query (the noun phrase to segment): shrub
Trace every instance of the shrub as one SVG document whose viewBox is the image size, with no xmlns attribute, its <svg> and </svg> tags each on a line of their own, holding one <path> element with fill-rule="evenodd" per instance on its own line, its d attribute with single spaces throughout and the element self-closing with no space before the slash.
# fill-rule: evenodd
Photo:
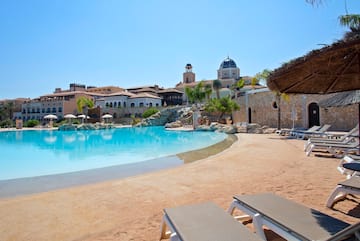
<svg viewBox="0 0 360 241">
<path fill-rule="evenodd" d="M 14 126 L 13 122 L 9 119 L 5 119 L 7 120 L 4 120 L 0 122 L 0 126 L 1 128 L 8 127 L 13 127 Z"/>
<path fill-rule="evenodd" d="M 144 112 L 142 115 L 143 118 L 147 118 L 158 112 L 159 112 L 159 110 L 153 107 L 151 107 L 145 111 Z"/>
<path fill-rule="evenodd" d="M 25 122 L 24 125 L 26 127 L 33 127 L 38 125 L 41 123 L 37 120 L 29 120 Z"/>
</svg>

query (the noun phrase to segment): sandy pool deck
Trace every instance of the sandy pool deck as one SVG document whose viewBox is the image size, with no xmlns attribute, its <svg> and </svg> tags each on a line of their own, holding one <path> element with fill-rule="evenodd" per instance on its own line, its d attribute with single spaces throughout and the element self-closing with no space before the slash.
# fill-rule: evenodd
<svg viewBox="0 0 360 241">
<path fill-rule="evenodd" d="M 360 217 L 359 199 L 352 198 L 335 204 L 335 210 L 326 208 L 325 203 L 328 196 L 338 182 L 345 179 L 336 169 L 339 160 L 333 158 L 313 157 L 307 157 L 303 151 L 304 140 L 285 139 L 274 134 L 265 135 L 247 134 L 237 134 L 238 140 L 231 147 L 220 153 L 202 160 L 177 167 L 146 174 L 121 179 L 12 198 L 0 198 L 0 240 L 6 241 L 25 240 L 44 241 L 71 240 L 75 241 L 112 240 L 158 240 L 160 233 L 160 227 L 163 208 L 207 201 L 213 201 L 225 210 L 230 206 L 233 194 L 246 194 L 266 192 L 272 192 L 289 199 L 293 200 L 351 223 L 358 222 Z M 274 236 L 272 240 L 280 240 Z"/>
</svg>

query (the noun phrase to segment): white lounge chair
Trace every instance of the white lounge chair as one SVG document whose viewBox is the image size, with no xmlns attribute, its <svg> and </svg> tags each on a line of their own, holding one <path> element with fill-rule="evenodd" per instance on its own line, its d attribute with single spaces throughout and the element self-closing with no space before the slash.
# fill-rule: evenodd
<svg viewBox="0 0 360 241">
<path fill-rule="evenodd" d="M 359 125 L 358 125 L 348 132 L 342 135 L 326 134 L 325 137 L 315 137 L 309 138 L 305 144 L 304 145 L 304 151 L 306 151 L 312 143 L 335 143 L 342 144 L 346 143 L 350 141 L 351 137 L 355 137 L 358 135 L 358 131 Z"/>
<path fill-rule="evenodd" d="M 263 226 L 266 226 L 276 233 L 287 240 L 324 240 L 332 241 L 349 240 L 360 240 L 360 222 L 353 225 L 320 212 L 273 194 L 265 193 L 266 194 L 244 195 L 235 196 L 228 211 L 231 215 L 237 208 L 252 218 L 256 233 L 266 240 L 266 237 L 264 233 Z"/>
<path fill-rule="evenodd" d="M 326 131 L 332 126 L 328 124 L 324 124 L 320 129 L 313 131 L 309 131 L 301 132 L 296 135 L 297 138 L 306 140 L 307 139 L 313 137 L 320 137 L 326 135 Z"/>
<path fill-rule="evenodd" d="M 332 143 L 314 143 L 310 144 L 310 145 L 306 151 L 306 155 L 309 156 L 312 152 L 316 150 L 319 151 L 325 151 L 333 155 L 340 157 L 342 157 L 352 152 L 357 152 L 359 149 L 359 139 L 357 138 L 353 138 L 347 143 L 342 144 Z"/>
<path fill-rule="evenodd" d="M 330 195 L 327 201 L 327 202 L 326 206 L 330 208 L 331 208 L 335 205 L 334 204 L 341 200 L 345 199 L 345 198 L 348 194 L 359 195 L 360 195 L 360 176 L 357 175 L 353 175 L 348 179 L 344 181 L 339 183 Z"/>
<path fill-rule="evenodd" d="M 197 204 L 164 209 L 163 221 L 162 223 L 160 240 L 168 238 L 172 241 L 249 241 L 263 241 L 261 239 L 223 210 L 211 202 L 206 202 L 208 203 Z"/>
<path fill-rule="evenodd" d="M 337 169 L 341 174 L 346 175 L 348 179 L 352 176 L 354 175 L 358 175 L 360 173 L 353 170 L 348 169 L 344 167 L 344 164 L 356 162 L 359 162 L 360 164 L 360 156 L 350 155 L 345 155 L 340 161 L 338 165 Z"/>
<path fill-rule="evenodd" d="M 315 126 L 317 125 L 313 126 L 310 128 L 306 130 L 298 129 L 294 129 L 290 131 L 290 136 L 292 136 L 296 137 L 302 133 L 307 132 L 311 132 L 319 130 L 322 127 L 320 126 Z"/>
</svg>

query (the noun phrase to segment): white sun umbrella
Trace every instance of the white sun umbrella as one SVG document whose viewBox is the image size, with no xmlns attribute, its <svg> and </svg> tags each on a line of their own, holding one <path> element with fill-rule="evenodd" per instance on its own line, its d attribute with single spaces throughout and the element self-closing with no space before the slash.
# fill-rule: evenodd
<svg viewBox="0 0 360 241">
<path fill-rule="evenodd" d="M 54 119 L 58 119 L 58 117 L 57 116 L 52 114 L 47 114 L 49 115 L 46 115 L 42 118 L 47 119 L 51 119 L 49 120 Z"/>
<path fill-rule="evenodd" d="M 113 117 L 113 116 L 109 114 L 106 114 L 101 117 L 104 119 L 114 118 Z"/>
<path fill-rule="evenodd" d="M 63 116 L 65 117 L 64 118 L 69 120 L 69 123 L 72 124 L 72 119 L 78 118 L 74 115 L 72 114 L 67 114 Z"/>
<path fill-rule="evenodd" d="M 81 114 L 77 116 L 78 118 L 85 119 L 86 118 L 87 119 L 91 118 L 90 117 L 83 114 Z"/>
<path fill-rule="evenodd" d="M 73 119 L 77 118 L 75 115 L 71 114 L 68 114 L 64 115 L 64 118 L 67 119 Z"/>
<path fill-rule="evenodd" d="M 86 115 L 82 114 L 81 114 L 76 117 L 81 118 L 82 123 L 84 123 L 84 119 L 90 119 L 90 117 Z"/>
</svg>

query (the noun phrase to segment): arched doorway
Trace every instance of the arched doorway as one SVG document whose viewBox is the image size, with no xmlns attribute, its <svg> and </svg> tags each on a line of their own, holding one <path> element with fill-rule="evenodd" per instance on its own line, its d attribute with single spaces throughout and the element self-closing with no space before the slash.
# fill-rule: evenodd
<svg viewBox="0 0 360 241">
<path fill-rule="evenodd" d="M 320 119 L 319 106 L 318 104 L 313 102 L 314 103 L 310 103 L 308 107 L 308 115 L 309 127 L 315 126 L 315 125 L 319 126 L 320 124 Z"/>
</svg>

